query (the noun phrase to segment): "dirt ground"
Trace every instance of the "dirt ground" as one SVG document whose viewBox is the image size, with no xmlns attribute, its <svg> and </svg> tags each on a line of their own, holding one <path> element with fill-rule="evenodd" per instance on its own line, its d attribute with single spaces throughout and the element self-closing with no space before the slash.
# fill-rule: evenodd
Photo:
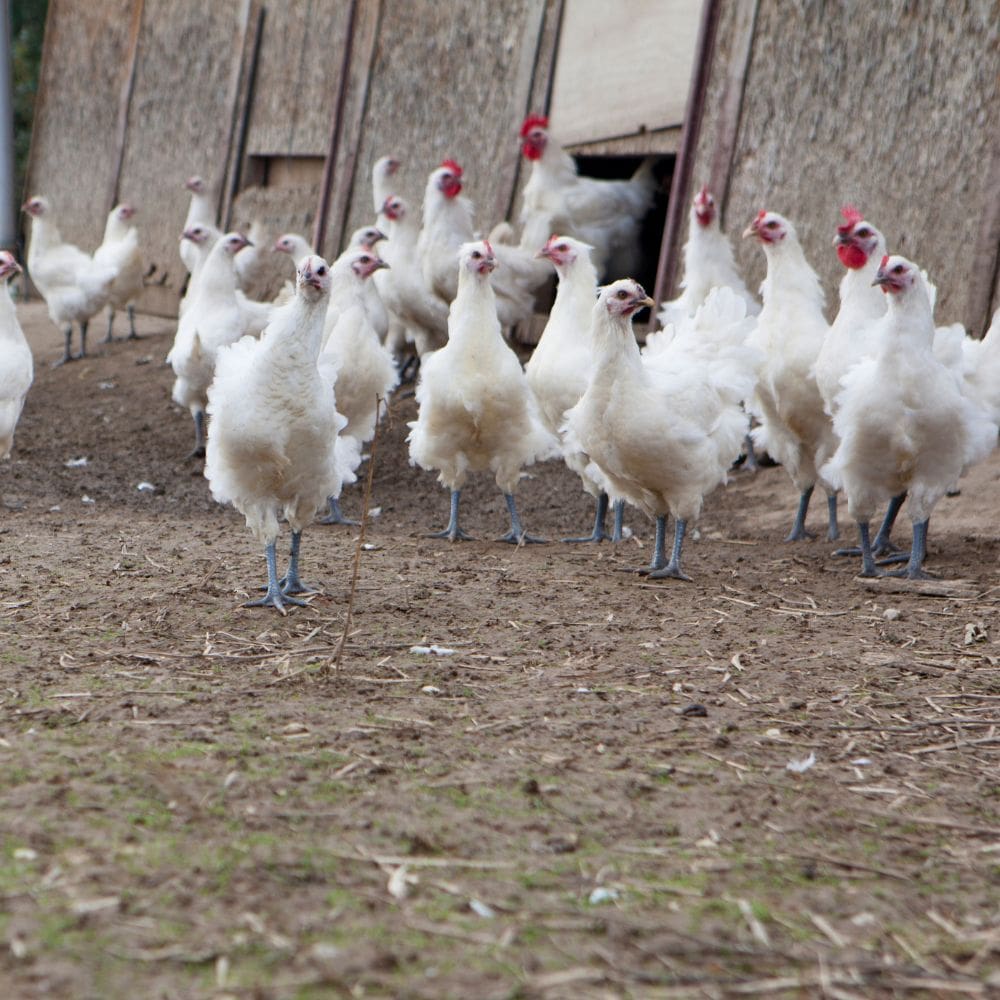
<svg viewBox="0 0 1000 1000">
<path fill-rule="evenodd" d="M 482 540 L 456 546 L 423 537 L 446 522 L 447 496 L 431 475 L 408 466 L 404 441 L 413 393 L 396 400 L 376 451 L 372 519 L 360 560 L 352 623 L 338 670 L 332 664 L 345 625 L 359 530 L 317 526 L 303 535 L 303 575 L 324 593 L 288 616 L 240 605 L 264 578 L 264 562 L 238 514 L 214 505 L 191 449 L 191 420 L 170 403 L 170 321 L 141 317 L 142 340 L 97 347 L 91 359 L 52 369 L 62 339 L 35 303 L 21 309 L 38 367 L 9 463 L 0 468 L 0 759 L 3 777 L 0 996 L 12 998 L 310 998 L 899 997 L 1000 996 L 1000 674 L 997 504 L 1000 455 L 975 470 L 932 519 L 930 568 L 948 582 L 929 595 L 897 581 L 865 584 L 825 540 L 783 545 L 796 497 L 783 469 L 738 474 L 711 498 L 685 562 L 694 583 L 652 582 L 623 571 L 648 561 L 652 526 L 631 511 L 632 539 L 620 545 L 511 547 L 490 541 L 506 529 L 503 501 L 490 481 L 476 481 L 463 496 L 464 527 Z M 527 530 L 553 539 L 590 529 L 591 506 L 570 473 L 553 463 L 533 468 L 518 497 Z M 345 511 L 360 512 L 361 490 L 346 491 Z"/>
</svg>

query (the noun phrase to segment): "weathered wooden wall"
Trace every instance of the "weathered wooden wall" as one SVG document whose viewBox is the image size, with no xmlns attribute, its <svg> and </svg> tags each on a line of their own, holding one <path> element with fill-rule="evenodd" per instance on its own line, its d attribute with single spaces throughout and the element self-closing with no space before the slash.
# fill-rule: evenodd
<svg viewBox="0 0 1000 1000">
<path fill-rule="evenodd" d="M 348 235 L 355 227 L 373 221 L 370 167 L 382 155 L 395 154 L 404 162 L 398 177 L 402 195 L 419 204 L 428 173 L 446 158 L 454 158 L 465 168 L 465 192 L 477 206 L 477 222 L 486 229 L 506 216 L 517 176 L 519 154 L 517 130 L 530 101 L 535 60 L 547 5 L 545 0 L 471 0 L 443 5 L 437 0 L 384 0 L 376 47 L 367 86 L 367 107 L 362 128 L 356 136 L 357 162 L 344 230 Z"/>
<path fill-rule="evenodd" d="M 938 320 L 960 320 L 975 332 L 983 331 L 994 289 L 1000 240 L 998 182 L 1000 170 L 1000 19 L 995 0 L 968 0 L 947 4 L 892 0 L 873 5 L 812 0 L 759 0 L 725 4 L 709 92 L 709 113 L 703 127 L 695 168 L 695 183 L 721 173 L 716 151 L 736 129 L 726 207 L 727 228 L 735 234 L 764 206 L 792 218 L 810 258 L 828 288 L 829 312 L 836 310 L 836 284 L 842 272 L 831 245 L 840 205 L 852 201 L 886 234 L 890 249 L 911 256 L 928 270 L 939 289 Z M 747 244 L 737 248 L 740 260 L 754 284 L 764 275 L 760 248 Z M 742 68 L 753 31 L 742 98 L 732 79 Z"/>
<path fill-rule="evenodd" d="M 157 312 L 168 311 L 175 302 L 185 274 L 178 252 L 178 240 L 191 197 L 182 184 L 193 172 L 202 175 L 221 200 L 226 178 L 228 148 L 234 128 L 234 105 L 239 79 L 243 37 L 248 25 L 250 5 L 246 0 L 205 5 L 201 0 L 145 0 L 119 190 L 121 198 L 136 204 L 144 254 L 167 279 L 165 286 L 147 289 L 142 305 Z"/>
<path fill-rule="evenodd" d="M 134 0 L 111 0 L 98 4 L 67 0 L 51 0 L 46 27 L 45 48 L 40 78 L 25 197 L 39 193 L 51 199 L 63 237 L 91 252 L 101 242 L 116 165 L 111 153 L 118 123 L 119 99 L 126 72 L 131 15 Z"/>
</svg>

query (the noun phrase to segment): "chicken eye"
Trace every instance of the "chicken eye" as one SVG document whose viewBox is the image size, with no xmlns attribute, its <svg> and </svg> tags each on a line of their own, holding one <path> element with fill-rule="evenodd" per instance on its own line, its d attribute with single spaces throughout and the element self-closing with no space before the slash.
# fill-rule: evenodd
<svg viewBox="0 0 1000 1000">
<path fill-rule="evenodd" d="M 862 238 L 866 238 L 873 234 L 871 232 L 868 228 L 863 228 L 857 231 L 856 235 Z"/>
<path fill-rule="evenodd" d="M 617 294 L 618 299 L 623 299 L 627 298 L 627 294 L 624 290 L 620 290 Z"/>
<path fill-rule="evenodd" d="M 778 223 L 773 220 L 765 224 L 766 228 L 773 229 L 778 228 Z"/>
<path fill-rule="evenodd" d="M 901 264 L 892 269 L 892 273 L 896 274 L 900 274 L 904 273 L 905 269 Z"/>
<path fill-rule="evenodd" d="M 317 270 L 316 274 L 320 276 L 324 276 L 326 273 L 327 269 L 325 267 L 321 267 Z"/>
<path fill-rule="evenodd" d="M 477 260 L 481 258 L 481 253 L 477 251 L 473 251 L 471 255 L 472 259 L 473 259 Z"/>
<path fill-rule="evenodd" d="M 556 247 L 557 251 L 565 253 L 568 252 L 569 248 L 567 244 L 563 243 Z"/>
</svg>

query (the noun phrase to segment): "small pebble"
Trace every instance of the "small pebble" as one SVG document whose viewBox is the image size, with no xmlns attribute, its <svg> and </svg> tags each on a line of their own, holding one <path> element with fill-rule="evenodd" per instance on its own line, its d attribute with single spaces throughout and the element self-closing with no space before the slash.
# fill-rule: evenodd
<svg viewBox="0 0 1000 1000">
<path fill-rule="evenodd" d="M 895 608 L 887 608 L 883 613 L 884 620 L 889 621 L 895 621 L 899 619 L 901 614 L 900 610 Z"/>
</svg>

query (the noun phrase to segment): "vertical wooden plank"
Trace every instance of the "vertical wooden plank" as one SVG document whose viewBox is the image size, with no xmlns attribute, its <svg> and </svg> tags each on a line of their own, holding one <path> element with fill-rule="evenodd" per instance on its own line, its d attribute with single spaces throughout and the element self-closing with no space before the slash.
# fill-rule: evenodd
<svg viewBox="0 0 1000 1000">
<path fill-rule="evenodd" d="M 127 47 L 126 70 L 119 99 L 117 127 L 115 137 L 115 147 L 114 172 L 106 210 L 107 214 L 118 203 L 119 189 L 124 153 L 129 111 L 134 87 L 140 30 L 141 26 L 144 0 L 133 0 L 132 12 Z"/>
<path fill-rule="evenodd" d="M 353 49 L 353 36 L 355 28 L 357 8 L 357 0 L 349 0 L 349 5 L 344 44 L 331 126 L 317 208 L 315 229 L 313 235 L 313 246 L 318 249 L 325 249 L 330 204 L 333 181 L 341 140 L 344 130 L 344 114 Z"/>
<path fill-rule="evenodd" d="M 265 19 L 265 9 L 259 0 L 253 0 L 246 10 L 240 60 L 239 81 L 232 105 L 232 118 L 233 128 L 228 146 L 226 174 L 219 215 L 223 229 L 228 231 L 232 226 L 233 204 L 241 182 L 249 120 L 255 92 L 256 71 Z"/>
<path fill-rule="evenodd" d="M 729 30 L 729 58 L 719 61 L 718 71 L 725 75 L 721 98 L 716 98 L 717 116 L 711 136 L 707 136 L 711 153 L 708 182 L 724 218 L 731 169 L 742 111 L 748 69 L 752 48 L 759 0 L 745 0 L 734 5 L 734 21 Z"/>
<path fill-rule="evenodd" d="M 658 303 L 671 294 L 676 271 L 681 228 L 690 194 L 692 177 L 707 88 L 720 12 L 720 0 L 705 0 L 697 47 L 680 146 L 672 178 L 666 222 L 657 269 L 654 297 Z"/>
</svg>

